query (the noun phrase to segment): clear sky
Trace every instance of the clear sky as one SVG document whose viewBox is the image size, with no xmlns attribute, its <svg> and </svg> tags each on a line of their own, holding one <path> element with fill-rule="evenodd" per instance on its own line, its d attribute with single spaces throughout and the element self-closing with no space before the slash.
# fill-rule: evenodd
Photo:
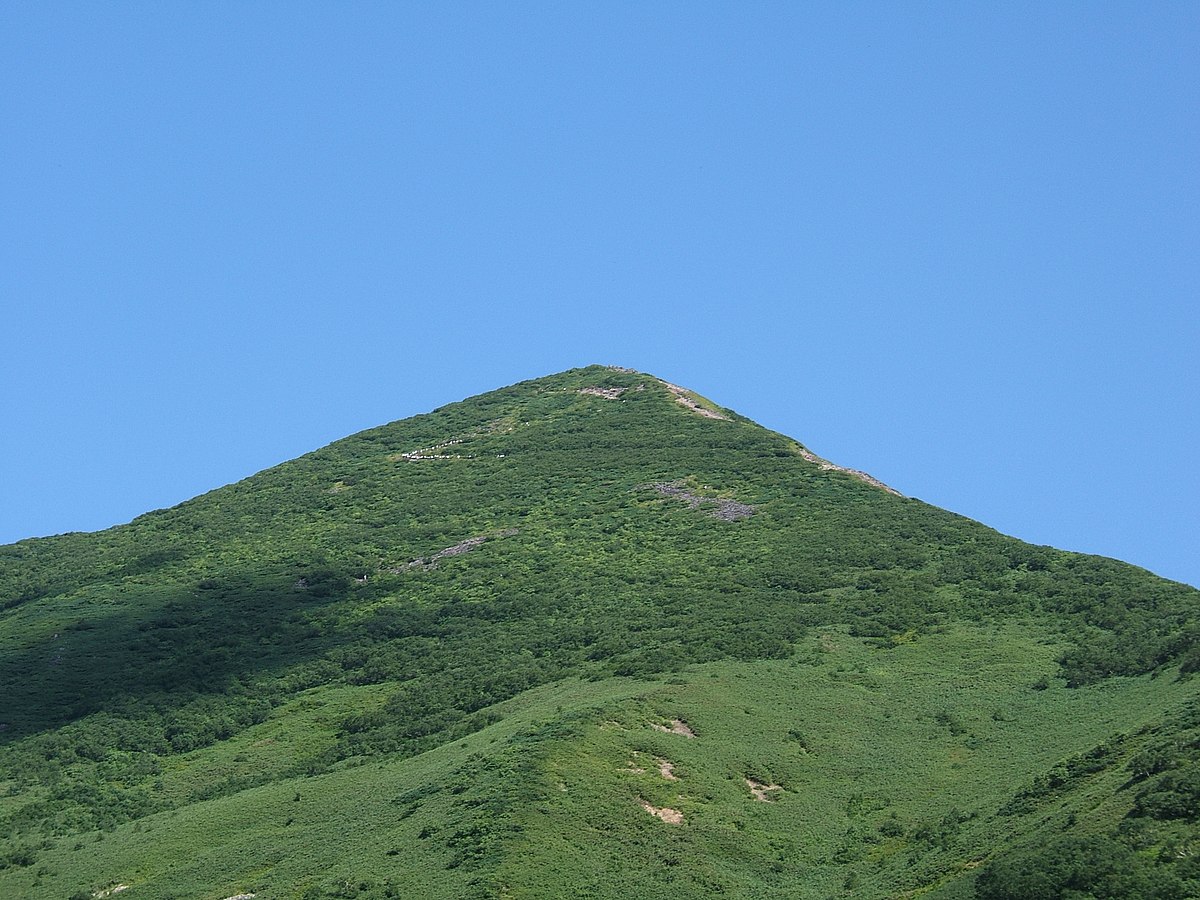
<svg viewBox="0 0 1200 900">
<path fill-rule="evenodd" d="M 154 2 L 5 3 L 0 10 L 0 542 L 70 530 L 96 530 L 201 493 L 359 430 L 526 378 L 596 362 L 633 366 L 685 385 L 905 492 L 1034 542 L 1117 557 L 1200 586 L 1200 3 L 432 3 Z"/>
</svg>

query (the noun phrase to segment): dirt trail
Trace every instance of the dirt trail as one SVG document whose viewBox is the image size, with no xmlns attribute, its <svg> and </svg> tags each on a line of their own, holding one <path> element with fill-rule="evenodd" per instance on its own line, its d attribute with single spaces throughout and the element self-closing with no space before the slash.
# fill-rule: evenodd
<svg viewBox="0 0 1200 900">
<path fill-rule="evenodd" d="M 663 381 L 664 386 L 674 395 L 677 402 L 703 417 L 719 420 L 728 421 L 729 417 L 716 411 L 700 405 L 686 388 Z"/>
<path fill-rule="evenodd" d="M 822 471 L 835 471 L 847 474 L 859 480 L 897 496 L 905 496 L 898 491 L 865 472 L 837 465 L 814 454 L 802 447 L 798 447 L 798 452 L 800 456 L 808 461 L 818 465 Z"/>
</svg>

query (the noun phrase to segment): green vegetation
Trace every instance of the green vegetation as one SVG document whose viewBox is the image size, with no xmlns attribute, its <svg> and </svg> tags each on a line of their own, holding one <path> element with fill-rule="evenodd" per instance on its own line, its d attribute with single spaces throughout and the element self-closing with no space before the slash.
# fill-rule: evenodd
<svg viewBox="0 0 1200 900">
<path fill-rule="evenodd" d="M 1200 707 L 1191 673 L 1200 666 L 1198 592 L 1115 561 L 1035 547 L 806 459 L 801 445 L 692 395 L 687 404 L 653 376 L 594 367 L 528 382 L 356 435 L 238 483 L 105 532 L 26 541 L 0 549 L 0 896 L 93 897 L 122 884 L 121 898 L 222 897 L 253 891 L 259 898 L 644 896 L 831 897 L 1188 897 L 1200 894 Z M 679 720 L 696 736 L 670 732 Z"/>
</svg>

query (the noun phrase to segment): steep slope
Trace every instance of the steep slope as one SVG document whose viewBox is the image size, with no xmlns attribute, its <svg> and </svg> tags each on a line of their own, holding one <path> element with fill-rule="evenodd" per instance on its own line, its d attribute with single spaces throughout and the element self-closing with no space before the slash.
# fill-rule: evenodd
<svg viewBox="0 0 1200 900">
<path fill-rule="evenodd" d="M 1197 592 L 1114 561 L 1031 546 L 897 493 L 681 388 L 642 373 L 595 366 L 513 386 L 360 434 L 181 505 L 102 533 L 25 541 L 0 550 L 0 836 L 0 896 L 99 896 L 125 884 L 121 897 L 526 896 L 888 896 L 934 890 L 945 896 L 1022 896 L 1021 873 L 1034 868 L 1052 880 L 1063 859 L 1128 852 L 1141 896 L 1186 896 L 1200 881 L 1194 860 L 1196 793 Z M 1059 880 L 1104 896 L 1134 895 L 1084 860 Z"/>
</svg>

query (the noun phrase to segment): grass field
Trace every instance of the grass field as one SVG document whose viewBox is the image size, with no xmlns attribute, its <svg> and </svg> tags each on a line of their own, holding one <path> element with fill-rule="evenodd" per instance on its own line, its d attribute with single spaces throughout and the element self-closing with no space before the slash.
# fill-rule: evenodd
<svg viewBox="0 0 1200 900">
<path fill-rule="evenodd" d="M 159 900 L 256 894 L 258 898 L 347 897 L 793 897 L 889 897 L 952 882 L 1015 841 L 1089 817 L 1099 829 L 1123 814 L 1114 783 L 1139 742 L 1131 740 L 1116 760 L 1031 816 L 999 813 L 1037 772 L 1161 719 L 1195 692 L 1188 684 L 1143 676 L 1077 689 L 1032 686 L 1055 668 L 1056 647 L 1039 642 L 1038 631 L 1012 626 L 950 628 L 883 653 L 836 629 L 813 636 L 791 659 L 703 664 L 657 680 L 564 681 L 530 691 L 496 708 L 500 720 L 478 732 L 410 759 L 352 764 L 315 777 L 291 778 L 53 843 L 33 866 L 0 872 L 0 892 L 11 897 L 64 898 L 128 885 L 121 896 Z M 366 688 L 309 691 L 235 739 L 181 759 L 162 777 L 167 790 L 181 790 L 195 769 L 242 775 L 286 765 L 296 752 L 288 735 L 318 735 L 332 723 L 328 709 L 371 702 Z M 643 806 L 680 811 L 682 822 L 667 824 Z M 756 800 L 746 780 L 775 788 Z M 695 737 L 666 731 L 676 721 L 685 722 Z"/>
</svg>

